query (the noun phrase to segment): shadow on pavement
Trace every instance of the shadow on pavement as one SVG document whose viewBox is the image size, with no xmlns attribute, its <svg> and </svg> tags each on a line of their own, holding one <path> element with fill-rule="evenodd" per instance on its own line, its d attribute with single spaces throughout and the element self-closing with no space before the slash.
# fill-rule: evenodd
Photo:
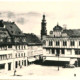
<svg viewBox="0 0 80 80">
<path fill-rule="evenodd" d="M 21 75 L 11 75 L 14 76 L 23 76 Z"/>
<path fill-rule="evenodd" d="M 40 61 L 36 61 L 33 63 L 37 65 L 48 66 L 65 66 L 63 65 L 70 63 L 68 62 L 60 61 L 62 62 L 58 61 L 60 62 L 56 61 L 43 61 L 45 62 Z"/>
</svg>

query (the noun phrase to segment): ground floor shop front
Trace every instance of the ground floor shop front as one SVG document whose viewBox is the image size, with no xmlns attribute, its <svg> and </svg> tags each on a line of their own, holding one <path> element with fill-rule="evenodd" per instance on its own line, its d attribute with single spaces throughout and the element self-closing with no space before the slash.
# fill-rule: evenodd
<svg viewBox="0 0 80 80">
<path fill-rule="evenodd" d="M 80 66 L 80 49 L 76 49 L 72 48 L 73 49 L 69 48 L 44 48 L 43 61 L 46 61 L 47 65 L 49 63 L 56 65 L 54 64 L 59 65 L 57 64 L 62 65 L 60 64 L 64 65 L 62 64 L 68 64 L 66 63 L 71 64 L 75 64 L 75 66 Z M 48 62 L 47 63 L 47 61 L 48 61 Z"/>
<path fill-rule="evenodd" d="M 0 61 L 0 72 L 13 71 L 17 70 L 17 69 L 27 66 L 27 58 L 23 59 L 12 59 Z"/>
<path fill-rule="evenodd" d="M 37 55 L 28 57 L 18 58 L 11 59 L 3 60 L 0 61 L 0 72 L 13 71 L 13 72 L 19 70 L 17 69 L 21 69 L 25 67 L 26 67 L 31 64 L 38 60 L 38 61 L 42 59 L 42 53 L 41 55 Z"/>
</svg>

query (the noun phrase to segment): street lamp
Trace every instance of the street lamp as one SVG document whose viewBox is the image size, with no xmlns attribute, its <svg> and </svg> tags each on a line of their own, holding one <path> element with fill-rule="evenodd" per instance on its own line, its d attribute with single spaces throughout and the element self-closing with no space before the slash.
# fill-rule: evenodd
<svg viewBox="0 0 80 80">
<path fill-rule="evenodd" d="M 59 52 L 58 54 L 58 72 L 59 70 Z"/>
</svg>

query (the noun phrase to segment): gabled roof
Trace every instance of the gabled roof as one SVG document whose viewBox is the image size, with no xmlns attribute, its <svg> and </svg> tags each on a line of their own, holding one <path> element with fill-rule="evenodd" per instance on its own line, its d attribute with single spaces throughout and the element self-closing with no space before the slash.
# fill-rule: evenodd
<svg viewBox="0 0 80 80">
<path fill-rule="evenodd" d="M 32 46 L 41 45 L 42 45 L 41 41 L 40 40 L 36 35 L 32 34 L 26 34 L 25 32 L 26 40 L 27 44 Z"/>
<path fill-rule="evenodd" d="M 14 22 L 3 22 L 3 23 L 5 27 L 8 31 L 11 36 L 24 36 L 24 34 L 22 32 Z"/>
<path fill-rule="evenodd" d="M 18 27 L 14 22 L 6 22 L 2 20 L 0 20 L 0 45 L 13 44 L 24 44 L 25 42 L 23 40 L 25 36 L 24 33 L 22 33 L 20 29 Z M 14 37 L 17 37 L 18 39 L 18 41 L 16 42 Z M 11 41 L 9 42 L 8 43 L 9 37 Z"/>
</svg>

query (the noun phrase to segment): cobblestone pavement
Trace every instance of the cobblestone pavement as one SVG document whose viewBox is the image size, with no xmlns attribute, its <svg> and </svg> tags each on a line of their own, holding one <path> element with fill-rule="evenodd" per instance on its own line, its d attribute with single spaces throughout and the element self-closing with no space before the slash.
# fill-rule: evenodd
<svg viewBox="0 0 80 80">
<path fill-rule="evenodd" d="M 20 70 L 17 70 L 16 75 L 20 75 L 24 76 L 28 75 L 31 76 L 29 75 L 38 76 L 71 76 L 69 77 L 74 76 L 80 76 L 80 67 L 74 68 L 65 68 L 59 67 L 59 71 L 58 72 L 58 67 L 56 66 L 44 66 L 32 64 L 33 65 L 31 65 Z"/>
<path fill-rule="evenodd" d="M 55 77 L 60 76 L 64 77 L 62 76 L 67 77 L 79 77 L 80 75 L 80 67 L 70 68 L 65 68 L 59 67 L 59 71 L 58 72 L 58 67 L 56 66 L 45 66 L 33 64 L 30 65 L 25 67 L 24 67 L 20 69 L 17 69 L 16 72 L 16 76 L 46 76 Z M 11 73 L 10 71 L 5 73 L 2 75 L 8 76 L 13 76 L 14 72 L 12 71 Z M 0 77 L 2 74 L 0 72 Z"/>
</svg>

